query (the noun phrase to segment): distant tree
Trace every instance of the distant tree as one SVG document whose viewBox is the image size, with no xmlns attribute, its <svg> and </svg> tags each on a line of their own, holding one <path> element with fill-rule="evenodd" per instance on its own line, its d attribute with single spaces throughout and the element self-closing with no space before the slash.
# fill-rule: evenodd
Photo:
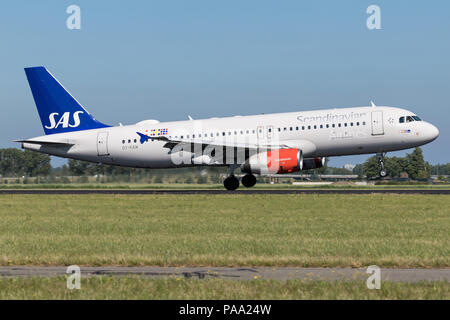
<svg viewBox="0 0 450 320">
<path fill-rule="evenodd" d="M 400 177 L 401 173 L 407 171 L 407 168 L 408 162 L 405 158 L 399 157 L 395 157 L 389 158 L 391 157 L 386 157 L 385 160 L 385 166 L 388 173 L 392 178 L 396 178 Z"/>
<path fill-rule="evenodd" d="M 3 149 L 0 149 L 0 174 L 3 176 L 20 176 L 24 174 L 24 166 L 23 151 L 19 149 L 13 148 L 7 148 Z"/>
<path fill-rule="evenodd" d="M 51 168 L 50 161 L 50 156 L 46 154 L 25 150 L 23 153 L 22 158 L 23 162 L 24 172 L 26 176 L 45 176 L 49 174 Z"/>
<path fill-rule="evenodd" d="M 421 148 L 416 147 L 413 152 L 407 155 L 406 159 L 408 163 L 406 169 L 409 176 L 414 179 L 425 179 L 430 177 L 430 165 L 424 161 L 423 153 Z"/>
<path fill-rule="evenodd" d="M 360 179 L 364 177 L 364 168 L 363 164 L 358 164 L 353 168 L 352 172 L 353 174 L 357 174 Z"/>
<path fill-rule="evenodd" d="M 374 178 L 379 177 L 380 168 L 379 163 L 376 156 L 372 156 L 366 160 L 363 165 L 363 169 L 365 173 L 367 178 Z"/>
</svg>

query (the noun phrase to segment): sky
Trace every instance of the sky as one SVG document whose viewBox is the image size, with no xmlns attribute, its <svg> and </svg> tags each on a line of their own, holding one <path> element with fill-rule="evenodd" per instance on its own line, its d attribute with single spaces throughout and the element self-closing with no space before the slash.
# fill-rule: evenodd
<svg viewBox="0 0 450 320">
<path fill-rule="evenodd" d="M 376 104 L 406 108 L 440 128 L 440 135 L 437 140 L 423 147 L 425 159 L 433 164 L 450 162 L 450 34 L 450 1 L 367 1 L 363 0 L 323 1 L 267 1 L 263 0 L 229 1 L 194 0 L 182 1 L 18 1 L 2 2 L 0 13 L 0 107 L 4 114 L 0 118 L 0 147 L 19 147 L 12 140 L 42 135 L 43 131 L 23 69 L 23 67 L 45 65 L 83 106 L 100 121 L 111 125 L 132 124 L 145 119 L 156 119 L 161 121 L 184 120 L 189 116 L 200 118 L 309 110 L 370 105 L 372 99 Z M 66 25 L 68 6 L 74 4 L 81 8 L 81 29 L 69 30 Z M 379 5 L 381 15 L 381 30 L 368 30 L 366 21 L 370 15 L 366 11 L 371 4 Z M 366 156 L 333 157 L 329 164 L 335 166 L 365 161 Z M 65 160 L 52 159 L 53 165 L 61 165 Z M 387 154 L 402 156 L 405 152 Z"/>
</svg>

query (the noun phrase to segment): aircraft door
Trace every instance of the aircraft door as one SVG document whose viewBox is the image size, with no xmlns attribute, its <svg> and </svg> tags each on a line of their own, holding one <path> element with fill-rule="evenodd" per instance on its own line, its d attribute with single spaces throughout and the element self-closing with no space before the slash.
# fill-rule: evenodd
<svg viewBox="0 0 450 320">
<path fill-rule="evenodd" d="M 108 148 L 108 132 L 100 132 L 98 133 L 97 142 L 97 146 L 98 156 L 105 156 L 109 155 Z"/>
<path fill-rule="evenodd" d="M 383 112 L 381 111 L 372 111 L 371 115 L 372 135 L 382 135 L 384 134 L 383 117 Z"/>
</svg>

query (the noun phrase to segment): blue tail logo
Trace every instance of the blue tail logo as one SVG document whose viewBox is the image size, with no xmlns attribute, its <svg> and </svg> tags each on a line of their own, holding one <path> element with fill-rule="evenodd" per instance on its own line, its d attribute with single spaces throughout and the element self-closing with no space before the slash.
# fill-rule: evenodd
<svg viewBox="0 0 450 320">
<path fill-rule="evenodd" d="M 109 126 L 98 121 L 61 85 L 45 67 L 33 67 L 29 68 L 25 68 L 25 71 L 45 133 L 50 134 L 76 131 L 94 129 L 109 127 Z"/>
<path fill-rule="evenodd" d="M 77 111 L 73 113 L 73 120 L 74 120 L 73 124 L 69 124 L 70 118 L 70 112 L 66 112 L 60 117 L 58 121 L 55 120 L 59 118 L 59 114 L 55 112 L 50 114 L 49 117 L 50 126 L 43 126 L 47 129 L 55 129 L 59 127 L 60 126 L 63 128 L 77 128 L 80 124 L 80 118 L 79 114 L 85 113 L 82 111 Z"/>
</svg>

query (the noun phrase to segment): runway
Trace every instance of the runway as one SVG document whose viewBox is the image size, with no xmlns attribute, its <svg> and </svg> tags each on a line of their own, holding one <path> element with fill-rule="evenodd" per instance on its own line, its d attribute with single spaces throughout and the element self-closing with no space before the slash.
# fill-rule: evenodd
<svg viewBox="0 0 450 320">
<path fill-rule="evenodd" d="M 275 267 L 244 267 L 240 268 L 222 267 L 186 267 L 182 268 L 174 267 L 128 267 L 107 266 L 103 267 L 81 267 L 81 276 L 97 276 L 101 275 L 106 276 L 142 276 L 154 278 L 162 278 L 166 277 L 179 278 L 196 278 L 201 279 L 212 278 L 216 278 L 240 280 L 255 280 L 259 279 L 274 280 L 288 280 L 292 279 L 311 280 L 334 281 L 366 280 L 371 275 L 367 273 L 365 268 L 305 268 L 283 267 L 279 268 Z M 435 281 L 450 281 L 450 269 L 381 269 L 381 281 L 406 282 Z M 0 269 L 0 277 L 29 277 L 33 276 L 46 277 L 65 276 L 67 268 L 62 266 L 52 267 L 10 266 L 2 266 Z"/>
<path fill-rule="evenodd" d="M 243 189 L 232 191 L 217 189 L 0 189 L 0 195 L 5 194 L 37 194 L 60 195 L 106 194 L 141 195 L 171 194 L 180 195 L 230 195 L 237 194 L 241 195 L 276 194 L 284 195 L 289 194 L 415 194 L 438 195 L 450 195 L 450 189 Z"/>
</svg>

